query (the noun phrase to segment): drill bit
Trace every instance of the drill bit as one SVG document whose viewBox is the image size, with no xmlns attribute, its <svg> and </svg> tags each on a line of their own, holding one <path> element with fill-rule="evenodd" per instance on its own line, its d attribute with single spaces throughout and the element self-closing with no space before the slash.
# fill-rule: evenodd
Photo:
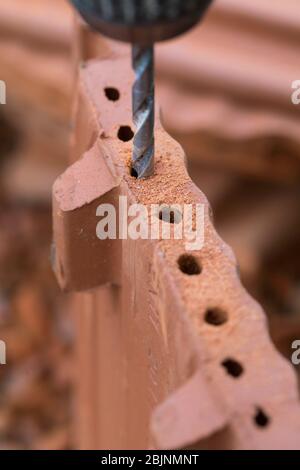
<svg viewBox="0 0 300 470">
<path fill-rule="evenodd" d="M 152 175 L 154 171 L 154 86 L 154 46 L 142 46 L 134 44 L 132 47 L 132 60 L 133 66 L 136 76 L 135 82 L 133 86 L 132 101 L 133 105 L 133 121 L 136 127 L 133 145 L 132 167 L 133 173 L 137 178 L 146 178 Z"/>
<path fill-rule="evenodd" d="M 213 0 L 70 0 L 79 11 L 87 23 L 98 32 L 114 39 L 124 41 L 132 44 L 132 62 L 137 77 L 133 87 L 133 119 L 136 129 L 133 145 L 132 166 L 132 175 L 138 178 L 145 178 L 151 176 L 154 170 L 154 44 L 159 41 L 170 39 L 185 32 L 198 23 Z"/>
</svg>

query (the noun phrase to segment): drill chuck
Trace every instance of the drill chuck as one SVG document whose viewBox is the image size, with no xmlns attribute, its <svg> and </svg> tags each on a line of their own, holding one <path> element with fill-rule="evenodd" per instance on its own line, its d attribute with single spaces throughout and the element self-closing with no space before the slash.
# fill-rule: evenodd
<svg viewBox="0 0 300 470">
<path fill-rule="evenodd" d="M 146 46 L 156 42 L 172 38 L 180 34 L 185 32 L 198 23 L 208 7 L 212 2 L 212 0 L 71 0 L 74 5 L 79 11 L 85 20 L 97 31 L 114 39 Z"/>
</svg>

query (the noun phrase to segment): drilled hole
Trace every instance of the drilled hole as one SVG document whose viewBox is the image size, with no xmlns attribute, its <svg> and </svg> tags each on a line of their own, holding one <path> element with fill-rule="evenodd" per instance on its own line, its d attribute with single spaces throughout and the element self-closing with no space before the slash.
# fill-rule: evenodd
<svg viewBox="0 0 300 470">
<path fill-rule="evenodd" d="M 104 90 L 106 96 L 108 100 L 113 101 L 118 101 L 120 97 L 120 93 L 119 92 L 116 88 L 110 87 L 106 87 Z"/>
<path fill-rule="evenodd" d="M 218 326 L 219 326 L 227 322 L 228 318 L 228 316 L 226 312 L 219 308 L 211 308 L 206 311 L 205 316 L 205 322 L 211 325 Z"/>
<path fill-rule="evenodd" d="M 134 133 L 131 128 L 130 126 L 121 126 L 119 129 L 118 134 L 118 138 L 122 141 L 126 142 L 130 141 L 134 137 Z"/>
<path fill-rule="evenodd" d="M 265 427 L 269 425 L 270 421 L 270 419 L 266 414 L 261 408 L 257 408 L 256 415 L 255 413 L 254 420 L 255 424 L 259 427 Z"/>
<path fill-rule="evenodd" d="M 236 378 L 240 377 L 243 373 L 244 371 L 243 367 L 240 363 L 233 359 L 227 359 L 222 362 L 222 365 L 226 370 L 229 375 L 235 378 Z"/>
<path fill-rule="evenodd" d="M 159 213 L 159 219 L 165 222 L 172 224 L 179 224 L 182 220 L 182 216 L 181 212 L 177 209 L 170 207 L 164 207 Z"/>
<path fill-rule="evenodd" d="M 200 274 L 202 269 L 197 260 L 194 256 L 185 254 L 179 257 L 178 261 L 178 265 L 180 269 L 184 274 L 191 275 L 198 275 Z"/>
<path fill-rule="evenodd" d="M 136 170 L 132 167 L 130 169 L 130 175 L 135 178 L 138 178 L 138 174 Z"/>
</svg>

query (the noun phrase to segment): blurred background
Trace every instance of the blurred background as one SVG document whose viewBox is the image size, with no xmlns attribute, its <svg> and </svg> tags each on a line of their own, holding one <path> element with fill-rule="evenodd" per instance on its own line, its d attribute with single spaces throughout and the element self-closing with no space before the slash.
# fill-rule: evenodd
<svg viewBox="0 0 300 470">
<path fill-rule="evenodd" d="M 186 152 L 191 176 L 210 201 L 219 233 L 235 249 L 244 285 L 263 306 L 268 316 L 272 338 L 276 347 L 290 359 L 292 342 L 300 337 L 300 142 L 300 107 L 291 103 L 292 82 L 300 78 L 300 0 L 216 0 L 204 23 L 183 37 L 159 46 L 157 50 L 157 86 L 164 126 L 183 146 Z M 73 348 L 75 340 L 70 299 L 59 291 L 51 267 L 51 187 L 54 180 L 67 166 L 72 123 L 72 97 L 76 84 L 76 68 L 81 48 L 85 48 L 87 57 L 95 57 L 102 51 L 106 41 L 86 31 L 82 25 L 76 28 L 72 10 L 66 0 L 0 0 L 0 77 L 7 85 L 7 104 L 0 107 L 0 339 L 7 343 L 7 365 L 0 367 L 0 449 L 60 449 L 77 448 L 74 430 L 76 418 Z"/>
</svg>

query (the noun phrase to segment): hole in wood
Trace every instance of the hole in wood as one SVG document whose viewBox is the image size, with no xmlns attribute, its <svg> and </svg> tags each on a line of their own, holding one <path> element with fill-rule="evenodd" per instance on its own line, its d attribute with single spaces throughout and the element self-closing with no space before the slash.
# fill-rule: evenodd
<svg viewBox="0 0 300 470">
<path fill-rule="evenodd" d="M 244 370 L 242 365 L 237 361 L 233 359 L 228 358 L 222 362 L 222 366 L 226 369 L 227 373 L 234 378 L 238 378 L 239 377 L 243 374 Z"/>
<path fill-rule="evenodd" d="M 118 137 L 120 141 L 126 142 L 130 141 L 134 137 L 134 133 L 131 128 L 130 126 L 121 126 L 119 129 L 118 133 Z"/>
<path fill-rule="evenodd" d="M 270 422 L 270 418 L 267 415 L 261 408 L 257 408 L 256 415 L 255 413 L 254 420 L 255 424 L 259 427 L 263 427 L 261 428 L 268 426 Z"/>
<path fill-rule="evenodd" d="M 185 254 L 179 257 L 178 261 L 178 265 L 180 269 L 184 274 L 191 275 L 198 275 L 201 273 L 202 269 L 197 260 L 193 255 L 189 255 Z"/>
<path fill-rule="evenodd" d="M 132 167 L 130 169 L 130 175 L 135 178 L 138 178 L 138 174 L 136 170 Z"/>
<path fill-rule="evenodd" d="M 106 87 L 104 90 L 106 96 L 108 100 L 113 101 L 118 101 L 120 98 L 120 93 L 117 88 L 111 87 Z"/>
<path fill-rule="evenodd" d="M 205 316 L 205 322 L 211 325 L 218 326 L 222 325 L 227 322 L 228 318 L 228 317 L 227 313 L 223 310 L 219 308 L 211 308 L 206 311 Z"/>
<path fill-rule="evenodd" d="M 163 208 L 159 213 L 159 219 L 165 222 L 172 224 L 179 224 L 182 220 L 182 214 L 178 209 L 170 207 L 165 207 L 167 208 Z"/>
</svg>

